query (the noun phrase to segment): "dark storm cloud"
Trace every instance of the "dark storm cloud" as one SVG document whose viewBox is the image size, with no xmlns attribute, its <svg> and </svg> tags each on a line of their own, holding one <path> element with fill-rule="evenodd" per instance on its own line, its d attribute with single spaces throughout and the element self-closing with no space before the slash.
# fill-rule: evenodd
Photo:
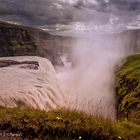
<svg viewBox="0 0 140 140">
<path fill-rule="evenodd" d="M 126 12 L 140 10 L 140 0 L 79 0 L 74 6 L 77 8 L 87 8 L 94 9 L 98 11 L 103 11 L 101 12 L 105 11 L 108 12 L 106 11 L 110 12 L 110 11 L 112 12 L 113 11 L 112 6 L 116 8 L 117 10 L 128 11 Z M 93 1 L 95 2 L 92 2 Z"/>
<path fill-rule="evenodd" d="M 116 5 L 116 7 L 120 10 L 124 10 L 133 11 L 140 10 L 140 0 L 113 0 L 115 1 L 111 0 L 110 0 L 110 4 Z"/>
<path fill-rule="evenodd" d="M 139 13 L 140 5 L 140 0 L 0 0 L 0 19 L 4 20 L 8 20 L 18 22 L 23 24 L 34 25 L 54 24 L 59 23 L 68 24 L 69 22 L 76 21 L 82 21 L 93 20 L 96 18 L 96 20 L 104 19 L 102 20 L 108 19 L 108 13 L 120 14 L 121 13 L 125 15 L 129 15 L 130 12 L 133 15 Z"/>
<path fill-rule="evenodd" d="M 20 21 L 21 20 L 26 23 L 29 24 L 29 23 L 34 24 L 42 23 L 43 24 L 44 22 L 50 24 L 48 23 L 64 22 L 64 23 L 72 16 L 67 12 L 69 11 L 69 7 L 68 7 L 61 2 L 58 2 L 51 0 L 52 1 L 48 0 L 0 0 L 0 17 L 7 19 Z M 67 8 L 66 14 L 64 11 Z"/>
</svg>

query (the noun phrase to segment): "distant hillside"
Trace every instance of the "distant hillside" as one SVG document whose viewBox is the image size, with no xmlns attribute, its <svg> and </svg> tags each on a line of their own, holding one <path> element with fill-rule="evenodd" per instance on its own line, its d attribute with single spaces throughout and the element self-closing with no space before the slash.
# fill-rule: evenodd
<svg viewBox="0 0 140 140">
<path fill-rule="evenodd" d="M 42 30 L 30 27 L 22 26 L 8 23 L 4 22 L 0 22 L 0 56 L 18 56 L 31 55 L 35 55 L 39 56 L 46 57 L 55 65 L 61 65 L 62 63 L 60 59 L 60 55 L 66 50 L 64 49 L 69 49 L 73 41 L 73 39 L 69 37 L 54 36 Z"/>
</svg>

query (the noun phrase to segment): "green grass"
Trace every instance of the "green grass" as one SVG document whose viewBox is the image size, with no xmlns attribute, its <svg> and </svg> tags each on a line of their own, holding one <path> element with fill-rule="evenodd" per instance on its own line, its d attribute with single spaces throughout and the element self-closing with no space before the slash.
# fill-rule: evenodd
<svg viewBox="0 0 140 140">
<path fill-rule="evenodd" d="M 128 57 L 127 61 L 126 62 L 117 73 L 116 86 L 116 90 L 118 101 L 118 115 L 120 119 L 126 119 L 133 122 L 140 124 L 140 55 L 138 55 L 140 54 Z"/>
<path fill-rule="evenodd" d="M 74 139 L 76 140 L 80 139 L 85 140 L 120 140 L 118 139 L 127 140 L 139 140 L 140 138 L 140 126 L 135 124 L 130 123 L 126 121 L 124 122 L 112 122 L 108 120 L 104 120 L 100 118 L 93 116 L 87 115 L 81 112 L 72 111 L 63 109 L 59 110 L 54 110 L 47 112 L 32 109 L 14 108 L 13 109 L 7 108 L 2 108 L 1 106 L 0 111 L 0 131 L 9 132 L 13 132 L 13 133 L 17 132 L 21 133 L 23 137 L 30 137 L 34 138 L 34 137 L 42 139 L 48 138 L 50 140 L 70 140 Z"/>
</svg>

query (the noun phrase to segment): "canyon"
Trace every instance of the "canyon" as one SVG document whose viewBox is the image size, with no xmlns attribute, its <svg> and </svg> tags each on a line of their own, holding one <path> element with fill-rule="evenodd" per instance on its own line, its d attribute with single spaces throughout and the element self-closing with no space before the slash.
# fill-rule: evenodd
<svg viewBox="0 0 140 140">
<path fill-rule="evenodd" d="M 116 108 L 115 81 L 115 71 L 124 63 L 127 56 L 140 52 L 140 30 L 130 30 L 112 34 L 86 34 L 83 36 L 73 37 L 52 35 L 39 29 L 25 26 L 11 24 L 3 22 L 0 22 L 0 57 L 0 69 L 1 79 L 0 87 L 1 91 L 0 104 L 1 106 L 10 107 L 26 106 L 46 110 L 62 107 L 77 109 L 92 114 L 97 114 L 106 118 L 116 119 Z M 65 63 L 61 57 L 65 56 L 66 61 Z"/>
</svg>

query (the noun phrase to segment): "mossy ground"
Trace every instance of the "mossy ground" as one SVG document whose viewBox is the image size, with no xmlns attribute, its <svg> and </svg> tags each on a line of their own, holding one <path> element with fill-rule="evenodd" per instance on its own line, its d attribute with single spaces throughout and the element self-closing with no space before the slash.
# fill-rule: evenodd
<svg viewBox="0 0 140 140">
<path fill-rule="evenodd" d="M 104 120 L 100 118 L 93 116 L 87 115 L 81 112 L 67 110 L 63 109 L 59 110 L 53 110 L 48 112 L 31 109 L 15 108 L 12 109 L 8 108 L 2 108 L 1 106 L 0 111 L 0 131 L 19 133 L 24 137 L 36 138 L 54 140 L 76 140 L 80 139 L 85 140 L 120 140 L 118 139 L 127 140 L 139 140 L 140 138 L 140 126 L 138 125 L 127 122 L 112 122 L 108 120 Z"/>
<path fill-rule="evenodd" d="M 139 54 L 132 56 L 128 57 L 127 61 L 126 62 L 117 73 L 116 87 L 116 91 L 118 100 L 118 117 L 122 119 L 126 119 L 133 122 L 140 124 L 140 55 Z"/>
</svg>

